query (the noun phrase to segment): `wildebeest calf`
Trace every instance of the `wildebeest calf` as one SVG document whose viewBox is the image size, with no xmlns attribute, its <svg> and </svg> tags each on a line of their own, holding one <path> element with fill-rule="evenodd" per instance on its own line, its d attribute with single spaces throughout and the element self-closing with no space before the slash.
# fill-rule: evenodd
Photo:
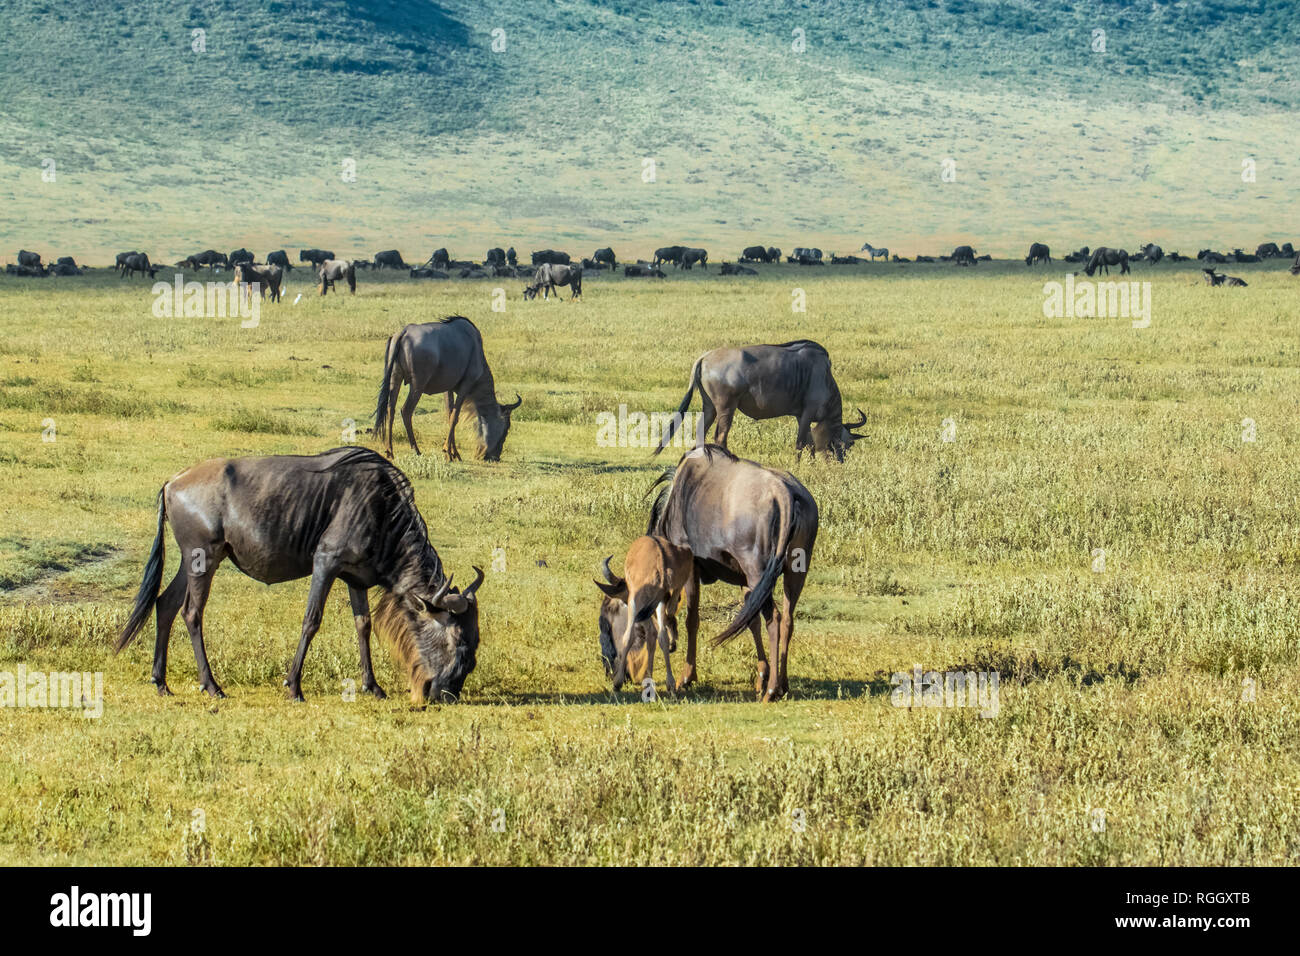
<svg viewBox="0 0 1300 956">
<path fill-rule="evenodd" d="M 335 280 L 342 279 L 347 281 L 351 293 L 355 294 L 356 284 L 354 263 L 348 260 L 341 260 L 327 259 L 321 262 L 317 270 L 320 292 L 322 296 L 326 295 L 328 288 L 333 288 Z"/>
<path fill-rule="evenodd" d="M 1217 274 L 1214 268 L 1204 268 L 1203 271 L 1206 281 L 1212 286 L 1219 286 L 1221 285 L 1246 287 L 1247 283 L 1239 277 L 1230 276 L 1223 274 Z"/>
</svg>

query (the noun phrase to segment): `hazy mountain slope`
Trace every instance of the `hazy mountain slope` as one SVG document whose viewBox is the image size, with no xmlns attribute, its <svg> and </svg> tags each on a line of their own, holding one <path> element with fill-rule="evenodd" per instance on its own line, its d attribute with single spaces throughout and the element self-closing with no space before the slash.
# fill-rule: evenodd
<svg viewBox="0 0 1300 956">
<path fill-rule="evenodd" d="M 20 245 L 87 256 L 133 245 L 167 258 L 205 246 L 330 244 L 352 253 L 396 245 L 418 258 L 443 242 L 477 256 L 488 241 L 585 245 L 608 240 L 636 251 L 676 239 L 730 248 L 746 238 L 847 250 L 866 239 L 910 252 L 970 239 L 983 251 L 1010 252 L 1039 237 L 1059 247 L 1079 242 L 1252 244 L 1264 237 L 1288 238 L 1300 135 L 1294 129 L 1300 32 L 1286 4 L 991 3 L 945 0 L 917 9 L 898 3 L 615 3 L 329 2 L 62 3 L 10 0 L 10 30 L 0 36 L 0 194 L 4 204 L 0 256 Z M 1257 161 L 1257 182 L 1241 181 L 1245 158 Z M 192 51 L 193 29 L 206 30 L 206 52 Z M 656 160 L 656 182 L 641 181 L 646 157 Z M 341 180 L 344 160 L 356 162 L 356 183 Z M 940 179 L 947 158 L 956 162 L 956 182 Z M 46 158 L 55 161 L 56 182 L 41 181 Z M 1092 50 L 1097 29 L 1105 30 L 1105 53 Z M 494 30 L 504 30 L 505 50 L 493 51 Z"/>
</svg>

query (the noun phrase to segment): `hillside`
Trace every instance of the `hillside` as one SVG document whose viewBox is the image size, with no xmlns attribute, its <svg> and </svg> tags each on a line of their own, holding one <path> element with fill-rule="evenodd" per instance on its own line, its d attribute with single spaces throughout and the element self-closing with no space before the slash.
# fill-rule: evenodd
<svg viewBox="0 0 1300 956">
<path fill-rule="evenodd" d="M 350 255 L 395 245 L 416 259 L 443 243 L 470 256 L 497 242 L 579 248 L 609 242 L 634 254 L 671 239 L 729 249 L 750 239 L 847 251 L 868 240 L 908 254 L 970 240 L 982 251 L 1014 255 L 1032 238 L 1066 245 L 1158 241 L 1172 247 L 1252 245 L 1263 239 L 1294 239 L 1290 216 L 1300 139 L 1291 118 L 1300 100 L 1300 30 L 1285 3 L 1036 3 L 935 0 L 918 8 L 898 3 L 659 4 L 647 0 L 473 3 L 206 0 L 187 4 L 12 1 L 0 51 L 0 191 L 4 204 L 0 257 L 10 260 L 19 246 L 96 260 L 130 245 L 167 260 L 203 247 L 330 245 Z M 1256 182 L 1241 181 L 1245 158 L 1256 160 Z M 646 157 L 657 163 L 654 183 L 641 180 Z M 956 182 L 940 178 L 947 158 L 956 161 Z M 355 161 L 356 182 L 343 182 L 343 161 Z M 1105 30 L 1105 52 L 1094 51 L 1093 30 Z M 55 182 L 41 179 L 45 160 L 55 162 Z M 192 49 L 196 29 L 205 30 L 203 51 Z"/>
</svg>

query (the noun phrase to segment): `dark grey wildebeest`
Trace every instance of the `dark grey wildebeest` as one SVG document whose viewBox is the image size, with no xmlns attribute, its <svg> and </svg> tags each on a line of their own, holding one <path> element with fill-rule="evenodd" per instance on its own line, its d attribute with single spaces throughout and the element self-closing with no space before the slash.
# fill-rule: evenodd
<svg viewBox="0 0 1300 956">
<path fill-rule="evenodd" d="M 226 557 L 247 576 L 268 585 L 310 576 L 311 583 L 298 649 L 285 682 L 292 699 L 302 701 L 301 676 L 308 648 L 321 623 L 328 595 L 336 579 L 347 583 L 359 643 L 363 689 L 380 698 L 387 696 L 374 677 L 370 653 L 371 614 L 367 593 L 372 586 L 384 590 L 375 612 L 376 624 L 393 642 L 410 675 L 412 703 L 458 697 L 475 663 L 479 637 L 476 591 L 484 576 L 476 567 L 476 579 L 462 594 L 454 588 L 431 544 L 406 475 L 373 451 L 353 446 L 313 456 L 277 456 L 204 461 L 168 480 L 158 493 L 157 531 L 131 616 L 115 643 L 120 653 L 143 628 L 151 610 L 156 608 L 156 639 L 152 677 L 160 695 L 170 695 L 165 676 L 169 634 L 179 611 L 190 634 L 202 691 L 216 697 L 226 696 L 213 677 L 204 645 L 203 616 L 214 573 Z M 180 552 L 180 570 L 160 594 L 164 568 L 164 526 L 169 520 Z"/>
<path fill-rule="evenodd" d="M 703 269 L 707 271 L 708 254 L 706 250 L 701 248 L 684 248 L 678 266 L 683 269 L 690 270 L 694 264 L 700 264 Z"/>
<path fill-rule="evenodd" d="M 655 268 L 660 267 L 663 263 L 668 262 L 680 266 L 685 247 L 678 245 L 662 247 L 656 250 L 651 264 Z"/>
<path fill-rule="evenodd" d="M 234 267 L 234 282 L 237 287 L 241 282 L 246 284 L 245 295 L 251 298 L 253 288 L 257 289 L 263 299 L 269 292 L 272 302 L 280 302 L 283 273 L 282 267 L 275 265 L 259 265 L 241 262 Z"/>
<path fill-rule="evenodd" d="M 963 245 L 955 248 L 949 259 L 963 266 L 973 266 L 977 264 L 977 260 L 975 250 L 970 245 Z"/>
<path fill-rule="evenodd" d="M 703 445 L 716 416 L 715 443 L 725 449 L 734 414 L 738 410 L 756 421 L 793 415 L 797 420 L 796 450 L 799 456 L 807 446 L 815 454 L 827 453 L 842 461 L 846 450 L 861 436 L 853 432 L 867 421 L 860 409 L 858 423 L 844 423 L 841 394 L 831 372 L 830 358 L 824 347 L 810 340 L 799 340 L 777 345 L 758 345 L 738 348 L 724 347 L 705 353 L 694 364 L 687 393 L 655 451 L 656 455 L 668 445 L 698 389 L 703 406 L 698 421 L 696 444 Z"/>
<path fill-rule="evenodd" d="M 534 251 L 531 255 L 531 259 L 534 266 L 545 264 L 552 264 L 557 265 L 568 264 L 572 261 L 569 254 L 559 251 L 547 249 L 548 250 Z"/>
<path fill-rule="evenodd" d="M 767 249 L 759 244 L 754 246 L 746 247 L 742 252 L 738 261 L 743 262 L 768 262 L 769 260 Z"/>
<path fill-rule="evenodd" d="M 310 262 L 314 268 L 318 268 L 321 263 L 326 260 L 334 259 L 334 255 L 333 251 L 318 249 L 302 249 L 300 252 L 300 262 Z"/>
<path fill-rule="evenodd" d="M 321 262 L 317 268 L 317 272 L 320 294 L 325 297 L 328 289 L 333 288 L 335 282 L 341 279 L 347 282 L 351 294 L 355 294 L 356 286 L 355 267 L 353 262 L 349 260 L 326 259 Z"/>
<path fill-rule="evenodd" d="M 1092 253 L 1084 271 L 1090 278 L 1100 268 L 1108 275 L 1110 266 L 1119 265 L 1121 269 L 1121 275 L 1130 273 L 1130 263 L 1128 254 L 1126 250 L 1106 247 L 1097 247 Z"/>
<path fill-rule="evenodd" d="M 142 276 L 146 275 L 151 279 L 155 277 L 157 268 L 152 265 L 147 255 L 143 253 L 137 253 L 127 256 L 121 263 L 121 274 L 123 278 L 129 277 L 138 271 Z"/>
<path fill-rule="evenodd" d="M 117 254 L 115 268 L 125 275 L 124 264 L 127 259 L 132 256 L 139 255 L 139 252 L 134 250 L 129 252 L 122 252 Z"/>
<path fill-rule="evenodd" d="M 616 268 L 617 264 L 616 257 L 611 247 L 602 247 L 595 251 L 592 258 L 595 262 L 603 264 L 611 269 Z"/>
<path fill-rule="evenodd" d="M 582 267 L 563 264 L 548 264 L 538 266 L 531 284 L 525 287 L 523 295 L 526 300 L 534 299 L 540 290 L 546 300 L 552 292 L 560 299 L 558 287 L 568 285 L 571 289 L 571 300 L 582 296 Z"/>
<path fill-rule="evenodd" d="M 394 249 L 379 252 L 375 254 L 372 265 L 374 269 L 379 270 L 385 268 L 408 270 L 412 267 L 405 263 L 399 251 Z"/>
<path fill-rule="evenodd" d="M 1052 263 L 1050 248 L 1045 244 L 1036 242 L 1031 244 L 1028 254 L 1025 259 L 1026 266 L 1031 266 L 1040 263 Z"/>
<path fill-rule="evenodd" d="M 20 250 L 18 254 L 18 265 L 38 268 L 42 266 L 42 259 L 40 254 L 25 250 Z"/>
<path fill-rule="evenodd" d="M 267 264 L 280 266 L 286 273 L 292 270 L 292 266 L 285 250 L 278 250 L 267 254 Z"/>
<path fill-rule="evenodd" d="M 445 393 L 449 426 L 444 452 L 448 460 L 461 460 L 455 440 L 455 431 L 462 405 L 468 404 L 477 421 L 478 446 L 475 457 L 489 461 L 499 461 L 514 411 L 523 401 L 518 395 L 514 404 L 500 405 L 496 399 L 494 379 L 485 356 L 481 335 L 475 325 L 464 316 L 450 316 L 439 322 L 409 325 L 389 338 L 372 434 L 384 436 L 386 454 L 392 458 L 393 423 L 400 389 L 405 384 L 410 386 L 401 414 L 408 440 L 416 454 L 420 454 L 413 430 L 412 417 L 421 395 Z"/>
<path fill-rule="evenodd" d="M 681 591 L 686 608 L 687 648 L 679 689 L 695 680 L 700 587 L 718 580 L 744 588 L 744 601 L 734 620 L 712 642 L 718 646 L 746 628 L 752 630 L 758 662 L 756 690 L 761 700 L 773 701 L 788 693 L 787 661 L 795 611 L 809 568 L 818 528 L 818 507 L 808 490 L 788 472 L 767 469 L 751 461 L 740 459 L 718 446 L 708 445 L 688 451 L 673 470 L 656 481 L 669 483 L 653 504 L 647 531 L 693 554 L 693 573 Z M 760 613 L 767 624 L 772 659 L 769 667 L 758 619 Z M 775 609 L 773 588 L 783 575 L 784 597 L 780 611 Z M 601 613 L 602 657 L 606 649 L 605 633 L 615 625 Z"/>
<path fill-rule="evenodd" d="M 1140 258 L 1151 264 L 1156 264 L 1164 258 L 1164 251 L 1161 247 L 1153 243 L 1147 243 L 1140 246 L 1136 258 Z"/>
</svg>

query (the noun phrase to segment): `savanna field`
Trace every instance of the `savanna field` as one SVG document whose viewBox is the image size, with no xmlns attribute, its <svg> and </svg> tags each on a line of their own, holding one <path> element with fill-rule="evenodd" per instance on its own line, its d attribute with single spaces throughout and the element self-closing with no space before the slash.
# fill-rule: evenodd
<svg viewBox="0 0 1300 956">
<path fill-rule="evenodd" d="M 104 715 L 0 708 L 0 864 L 1289 864 L 1300 860 L 1300 472 L 1300 286 L 1280 262 L 1225 267 L 1249 288 L 1208 289 L 1194 266 L 1136 264 L 1133 278 L 1153 282 L 1151 327 L 1136 330 L 1129 319 L 1044 318 L 1043 283 L 1065 272 L 1020 264 L 766 267 L 758 279 L 675 272 L 664 282 L 587 275 L 583 302 L 522 302 L 521 279 L 426 283 L 359 273 L 357 295 L 319 298 L 300 269 L 253 329 L 232 318 L 154 318 L 149 282 L 99 270 L 82 278 L 0 279 L 0 670 L 104 671 Z M 472 461 L 472 424 L 459 426 L 464 462 L 443 462 L 444 400 L 426 396 L 414 420 L 425 457 L 414 457 L 398 427 L 396 463 L 410 476 L 434 546 L 461 584 L 482 565 L 480 659 L 458 703 L 415 710 L 382 638 L 374 658 L 388 701 L 344 692 L 360 671 L 346 587 L 336 585 L 304 672 L 305 705 L 289 703 L 281 683 L 298 639 L 308 581 L 265 587 L 222 565 L 204 620 L 209 657 L 228 700 L 202 697 L 184 625 L 172 630 L 168 700 L 148 683 L 154 626 L 116 659 L 110 645 L 127 616 L 155 530 L 155 494 L 171 475 L 207 457 L 322 451 L 342 444 L 349 419 L 368 445 L 386 338 L 403 325 L 463 313 L 480 327 L 502 401 L 523 396 L 500 463 Z M 709 645 L 739 605 L 740 590 L 717 584 L 703 590 L 699 682 L 677 699 L 610 691 L 598 655 L 596 570 L 646 528 L 649 484 L 679 454 L 597 444 L 599 412 L 675 410 L 697 355 L 715 346 L 810 338 L 828 348 L 847 409 L 861 407 L 868 421 L 844 463 L 793 459 L 794 421 L 735 420 L 733 452 L 795 473 L 818 500 L 822 521 L 790 648 L 788 700 L 756 703 L 752 641 Z M 999 672 L 997 716 L 969 709 L 893 706 L 890 675 L 913 669 Z M 180 560 L 168 529 L 166 581 Z M 492 312 L 492 289 L 505 285 L 506 311 Z M 805 290 L 807 312 L 791 312 L 793 289 Z"/>
</svg>

